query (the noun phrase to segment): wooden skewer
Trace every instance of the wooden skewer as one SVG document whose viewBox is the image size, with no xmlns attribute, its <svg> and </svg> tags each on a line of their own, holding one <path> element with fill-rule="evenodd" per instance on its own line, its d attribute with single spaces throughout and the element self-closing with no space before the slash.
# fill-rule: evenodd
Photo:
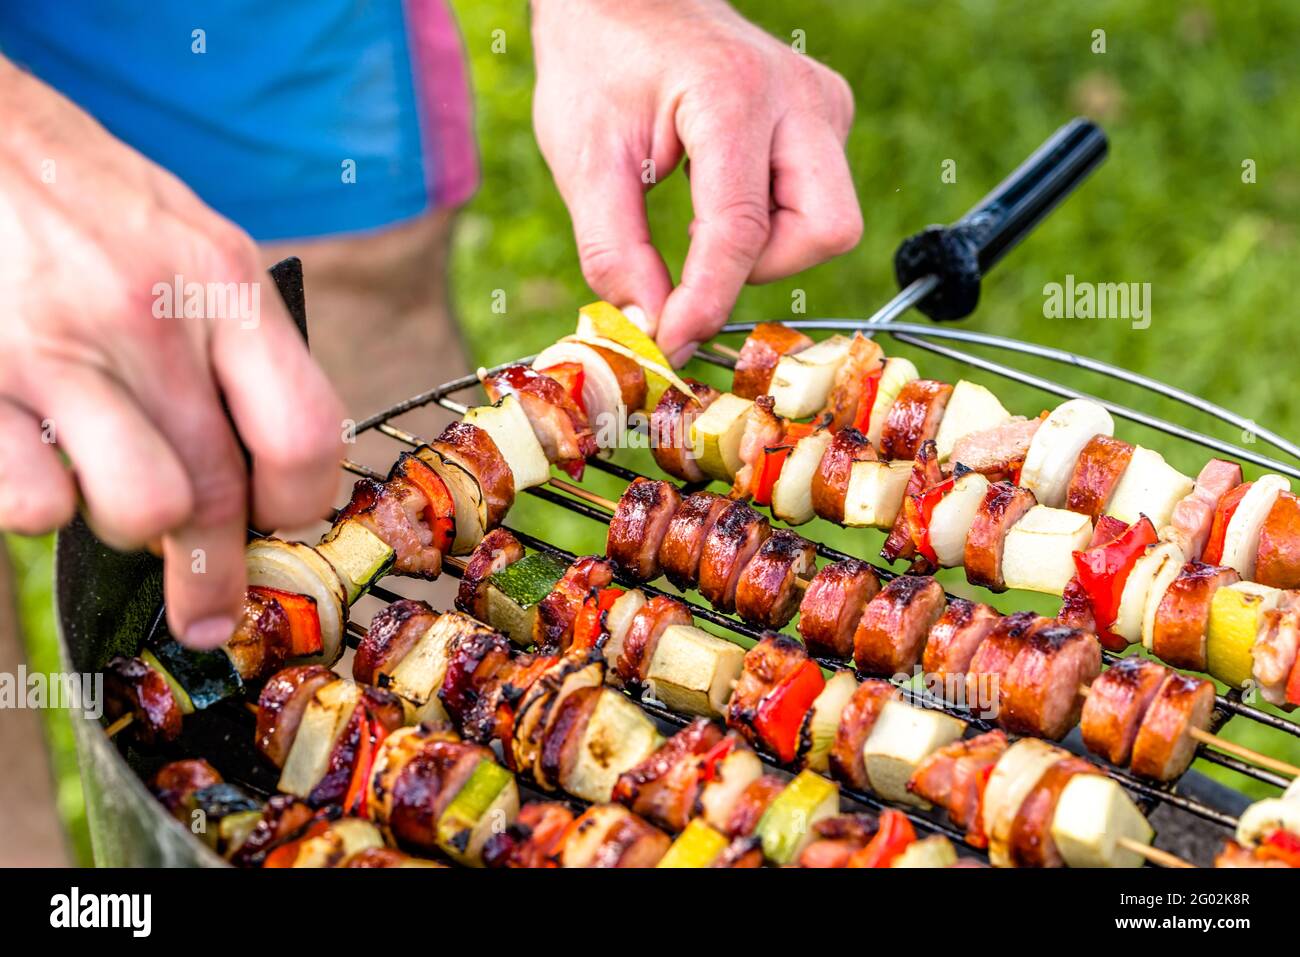
<svg viewBox="0 0 1300 957">
<path fill-rule="evenodd" d="M 1167 851 L 1148 845 L 1127 837 L 1120 837 L 1117 842 L 1119 846 L 1141 856 L 1152 863 L 1162 867 L 1171 868 L 1197 868 L 1195 865 Z"/>
<path fill-rule="evenodd" d="M 133 713 L 128 712 L 117 719 L 106 728 L 106 734 L 111 739 L 131 724 L 134 718 Z"/>
<path fill-rule="evenodd" d="M 740 357 L 740 352 L 724 344 L 718 343 L 710 343 L 711 350 L 718 354 L 737 361 Z"/>
</svg>

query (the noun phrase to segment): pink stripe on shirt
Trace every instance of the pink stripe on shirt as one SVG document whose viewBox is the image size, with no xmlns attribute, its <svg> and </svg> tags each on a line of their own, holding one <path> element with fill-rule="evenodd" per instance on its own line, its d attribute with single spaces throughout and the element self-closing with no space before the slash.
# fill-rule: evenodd
<svg viewBox="0 0 1300 957">
<path fill-rule="evenodd" d="M 467 67 L 459 32 L 446 0 L 404 0 L 416 94 L 420 105 L 420 129 L 425 151 L 426 183 L 431 205 L 438 207 L 457 206 L 467 201 L 476 188 L 479 178 Z"/>
</svg>

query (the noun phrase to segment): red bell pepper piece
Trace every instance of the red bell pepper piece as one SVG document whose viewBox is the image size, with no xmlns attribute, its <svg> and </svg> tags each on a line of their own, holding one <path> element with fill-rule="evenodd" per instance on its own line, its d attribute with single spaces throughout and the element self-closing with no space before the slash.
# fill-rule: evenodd
<svg viewBox="0 0 1300 957">
<path fill-rule="evenodd" d="M 871 412 L 876 400 L 883 371 L 883 364 L 877 369 L 870 373 L 863 379 L 861 395 L 852 425 L 858 431 L 865 435 L 869 432 Z"/>
<path fill-rule="evenodd" d="M 588 415 L 583 398 L 583 390 L 585 383 L 585 370 L 580 362 L 563 362 L 537 371 L 554 379 L 562 385 L 584 416 Z"/>
<path fill-rule="evenodd" d="M 266 586 L 249 586 L 248 590 L 278 604 L 287 616 L 290 628 L 290 650 L 292 656 L 297 657 L 319 654 L 323 647 L 318 610 L 315 598 Z"/>
<path fill-rule="evenodd" d="M 888 868 L 916 838 L 916 833 L 911 823 L 905 815 L 895 809 L 885 809 L 880 813 L 878 830 L 869 843 L 850 857 L 846 866 L 852 868 Z"/>
<path fill-rule="evenodd" d="M 621 588 L 604 588 L 588 597 L 575 618 L 573 640 L 570 647 L 587 649 L 599 647 L 607 637 L 605 625 L 606 614 L 617 599 L 625 593 Z"/>
<path fill-rule="evenodd" d="M 807 660 L 759 703 L 753 725 L 761 737 L 772 749 L 783 763 L 791 763 L 796 756 L 800 733 L 806 714 L 825 685 L 825 678 L 816 662 Z"/>
<path fill-rule="evenodd" d="M 939 563 L 930 541 L 930 526 L 935 506 L 954 488 L 956 477 L 951 477 L 912 497 L 917 517 L 916 526 L 912 529 L 914 542 L 918 552 L 937 568 Z"/>
<path fill-rule="evenodd" d="M 982 849 L 988 847 L 988 839 L 984 822 L 985 793 L 995 765 L 989 765 L 981 771 L 977 780 L 978 799 L 974 818 L 969 824 L 967 837 L 968 843 L 977 848 Z"/>
<path fill-rule="evenodd" d="M 735 742 L 734 737 L 726 736 L 719 741 L 702 757 L 700 766 L 699 775 L 701 781 L 707 783 L 713 780 L 717 774 L 717 767 L 733 749 Z"/>
<path fill-rule="evenodd" d="M 325 832 L 331 822 L 326 819 L 318 819 L 307 828 L 299 838 L 281 845 L 270 852 L 265 858 L 262 867 L 267 868 L 291 868 L 296 860 L 302 843 Z"/>
<path fill-rule="evenodd" d="M 424 515 L 425 521 L 432 534 L 432 545 L 444 554 L 449 551 L 455 537 L 455 503 L 444 482 L 431 467 L 419 459 L 412 457 L 407 460 L 412 465 L 405 470 L 405 475 L 425 496 L 427 505 Z"/>
<path fill-rule="evenodd" d="M 1201 560 L 1206 564 L 1217 565 L 1222 561 L 1227 529 L 1242 500 L 1254 483 L 1246 482 L 1232 489 L 1222 497 L 1216 507 L 1211 529 Z"/>
<path fill-rule="evenodd" d="M 796 443 L 801 439 L 813 433 L 815 427 L 810 423 L 796 423 L 788 423 L 784 432 L 782 444 L 764 449 L 762 456 L 756 466 L 751 484 L 751 495 L 756 505 L 770 506 L 772 493 L 785 462 Z"/>
<path fill-rule="evenodd" d="M 1286 699 L 1289 703 L 1300 707 L 1300 657 L 1298 657 L 1296 662 L 1293 666 L 1286 687 Z"/>
<path fill-rule="evenodd" d="M 1266 838 L 1256 850 L 1256 856 L 1265 860 L 1278 860 L 1293 868 L 1300 868 L 1300 837 L 1288 831 L 1280 829 L 1275 831 Z"/>
<path fill-rule="evenodd" d="M 1149 519 L 1143 516 L 1116 539 L 1108 543 L 1072 553 L 1079 581 L 1089 596 L 1098 633 L 1108 630 L 1116 620 L 1125 583 L 1134 566 L 1148 546 L 1157 542 L 1156 530 Z"/>
</svg>

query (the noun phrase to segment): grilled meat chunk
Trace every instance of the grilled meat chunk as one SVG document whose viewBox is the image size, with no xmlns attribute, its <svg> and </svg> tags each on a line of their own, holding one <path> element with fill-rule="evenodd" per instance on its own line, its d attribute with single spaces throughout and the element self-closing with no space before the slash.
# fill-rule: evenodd
<svg viewBox="0 0 1300 957">
<path fill-rule="evenodd" d="M 499 706 L 505 702 L 505 681 L 514 673 L 513 650 L 508 639 L 486 626 L 465 618 L 462 629 L 448 643 L 445 673 L 438 693 L 439 698 L 455 725 L 470 740 L 486 744 L 497 731 L 497 714 Z"/>
<path fill-rule="evenodd" d="M 1052 824 L 1061 794 L 1071 779 L 1080 774 L 1101 774 L 1100 770 L 1084 759 L 1072 756 L 1063 758 L 1046 770 L 1025 798 L 1016 814 L 1012 825 L 1010 845 L 1012 862 L 1018 867 L 1061 867 L 1065 864 L 1052 836 Z"/>
<path fill-rule="evenodd" d="M 566 868 L 640 868 L 653 867 L 667 851 L 671 843 L 669 836 L 618 804 L 603 804 L 590 807 L 575 820 L 558 852 L 559 865 Z"/>
<path fill-rule="evenodd" d="M 1134 446 L 1121 440 L 1099 433 L 1085 444 L 1077 461 L 1067 489 L 1065 507 L 1070 511 L 1088 515 L 1094 522 L 1102 515 L 1134 452 Z"/>
<path fill-rule="evenodd" d="M 733 807 L 729 818 L 723 832 L 727 837 L 740 838 L 752 835 L 768 808 L 786 786 L 786 780 L 775 774 L 764 774 L 745 788 Z"/>
<path fill-rule="evenodd" d="M 503 395 L 514 395 L 518 400 L 550 463 L 560 465 L 583 462 L 598 450 L 585 413 L 565 388 L 556 379 L 523 365 L 512 365 L 488 375 L 483 379 L 483 385 L 491 402 L 496 403 Z"/>
<path fill-rule="evenodd" d="M 870 790 L 870 783 L 867 777 L 863 748 L 886 702 L 900 698 L 899 690 L 888 682 L 877 679 L 865 679 L 857 688 L 842 712 L 833 745 L 828 757 L 831 775 L 841 783 L 861 791 Z"/>
<path fill-rule="evenodd" d="M 1268 702 L 1287 711 L 1293 710 L 1296 706 L 1287 700 L 1287 686 L 1300 652 L 1300 609 L 1297 605 L 1297 595 L 1288 592 L 1281 606 L 1264 613 L 1256 642 L 1252 649 L 1252 674 L 1259 687 L 1262 697 Z"/>
<path fill-rule="evenodd" d="M 467 742 L 453 740 L 444 735 L 430 735 L 417 749 L 390 760 L 386 780 L 390 782 L 381 814 L 376 814 L 375 802 L 368 803 L 368 810 L 381 826 L 386 826 L 399 846 L 417 852 L 436 852 L 438 848 L 438 821 L 481 761 L 494 759 L 489 748 Z"/>
<path fill-rule="evenodd" d="M 1091 685 L 1081 716 L 1081 731 L 1084 743 L 1091 752 L 1120 767 L 1128 766 L 1134 741 L 1151 703 L 1169 673 L 1169 669 L 1152 660 L 1134 656 L 1125 658 L 1104 672 Z"/>
<path fill-rule="evenodd" d="M 968 830 L 976 847 L 985 845 L 980 839 L 981 823 L 978 819 L 983 785 L 989 772 L 1009 746 L 1006 734 L 998 729 L 967 739 L 958 740 L 935 751 L 923 760 L 908 782 L 908 789 L 923 799 L 946 810 L 953 825 Z"/>
<path fill-rule="evenodd" d="M 273 673 L 284 665 L 292 655 L 290 623 L 288 616 L 281 606 L 273 597 L 248 589 L 244 597 L 242 614 L 233 634 L 224 647 L 240 677 L 247 681 L 253 681 Z"/>
<path fill-rule="evenodd" d="M 900 509 L 894 525 L 881 550 L 881 556 L 887 561 L 892 562 L 902 558 L 911 558 L 917 554 L 916 545 L 922 531 L 921 520 L 915 501 L 928 489 L 944 481 L 935 441 L 927 439 L 919 449 L 904 493 L 904 506 Z M 918 563 L 929 564 L 925 559 L 918 559 Z"/>
<path fill-rule="evenodd" d="M 1076 574 L 1067 584 L 1062 594 L 1062 608 L 1057 618 L 1062 624 L 1088 631 L 1096 630 L 1091 598 Z M 1096 547 L 1113 541 L 1125 532 L 1128 526 L 1118 519 L 1103 515 L 1098 520 L 1088 547 Z"/>
<path fill-rule="evenodd" d="M 485 844 L 483 853 L 485 866 L 492 868 L 554 868 L 559 866 L 556 858 L 575 820 L 575 814 L 568 805 L 558 802 L 530 802 L 522 807 L 516 821 L 505 829 L 491 836 Z"/>
<path fill-rule="evenodd" d="M 678 588 L 684 590 L 694 587 L 698 577 L 700 560 L 709 534 L 718 519 L 732 504 L 725 497 L 706 491 L 700 491 L 687 496 L 673 515 L 660 546 L 659 561 L 664 575 Z"/>
<path fill-rule="evenodd" d="M 534 637 L 535 642 L 542 653 L 553 654 L 566 650 L 572 641 L 574 621 L 583 604 L 594 589 L 599 590 L 610 584 L 613 578 L 613 568 L 604 558 L 588 556 L 575 559 L 549 594 L 538 603 Z"/>
<path fill-rule="evenodd" d="M 730 698 L 727 716 L 727 724 L 736 729 L 752 744 L 759 744 L 763 739 L 754 724 L 763 700 L 809 660 L 808 653 L 801 643 L 785 635 L 770 632 L 745 653 L 741 674 Z"/>
<path fill-rule="evenodd" d="M 813 340 L 804 334 L 780 323 L 771 322 L 757 324 L 744 343 L 734 370 L 733 393 L 742 398 L 755 399 L 767 393 L 774 372 L 782 356 L 796 353 L 813 345 Z"/>
<path fill-rule="evenodd" d="M 889 410 L 881 434 L 881 457 L 888 460 L 914 460 L 923 443 L 935 438 L 954 386 L 933 380 L 915 379 L 905 384 Z"/>
<path fill-rule="evenodd" d="M 1184 556 L 1197 559 L 1202 555 L 1211 530 L 1215 511 L 1220 500 L 1226 493 L 1242 483 L 1243 475 L 1240 464 L 1219 459 L 1211 459 L 1198 474 L 1193 490 L 1174 507 L 1169 528 L 1161 533 L 1179 546 Z"/>
<path fill-rule="evenodd" d="M 449 425 L 434 442 L 430 443 L 431 448 L 462 467 L 477 481 L 487 508 L 487 524 L 490 529 L 501 524 L 513 503 L 515 492 L 514 477 L 507 462 L 488 433 L 472 424 L 459 421 Z"/>
<path fill-rule="evenodd" d="M 433 533 L 427 525 L 424 514 L 429 504 L 425 495 L 415 484 L 400 476 L 395 475 L 382 482 L 369 478 L 361 478 L 355 485 L 349 502 L 339 513 L 336 522 L 351 519 L 358 521 L 395 551 L 394 570 L 399 574 L 430 579 L 437 578 L 441 572 L 442 555 L 433 542 Z"/>
<path fill-rule="evenodd" d="M 826 406 L 821 415 L 832 431 L 838 431 L 853 424 L 858 417 L 867 379 L 873 374 L 881 371 L 884 358 L 883 351 L 877 342 L 855 331 L 847 358 L 836 373 Z"/>
<path fill-rule="evenodd" d="M 857 559 L 849 559 L 823 566 L 809 582 L 800 605 L 799 633 L 811 653 L 840 658 L 848 657 L 853 652 L 853 637 L 867 603 L 874 598 L 880 588 L 880 582 L 871 564 Z"/>
<path fill-rule="evenodd" d="M 157 770 L 150 779 L 148 785 L 150 791 L 169 812 L 174 814 L 188 802 L 194 794 L 207 788 L 223 782 L 222 776 L 205 759 L 185 759 L 167 763 Z"/>
<path fill-rule="evenodd" d="M 813 826 L 815 838 L 801 854 L 797 865 L 803 868 L 843 868 L 847 866 L 853 853 L 867 846 L 877 831 L 877 821 L 868 815 L 854 814 L 842 814 L 817 821 Z"/>
<path fill-rule="evenodd" d="M 354 655 L 352 669 L 354 679 L 365 684 L 377 684 L 382 674 L 389 674 L 406 656 L 437 619 L 438 615 L 426 602 L 412 599 L 400 599 L 385 607 L 375 614 Z"/>
<path fill-rule="evenodd" d="M 1300 498 L 1290 492 L 1285 491 L 1280 494 L 1269 512 L 1261 529 L 1255 569 L 1255 580 L 1261 584 L 1287 589 L 1300 588 Z"/>
<path fill-rule="evenodd" d="M 1207 641 L 1209 612 L 1214 593 L 1221 587 L 1240 581 L 1240 575 L 1235 569 L 1209 565 L 1194 561 L 1187 564 L 1167 589 L 1158 607 L 1154 621 L 1152 649 L 1157 656 L 1174 667 L 1204 671 L 1207 664 Z"/>
<path fill-rule="evenodd" d="M 799 608 L 802 595 L 796 584 L 797 580 L 806 580 L 814 573 L 816 550 L 812 543 L 788 529 L 777 529 L 763 542 L 754 556 L 742 569 L 735 593 L 736 611 L 746 622 L 778 630 L 791 620 Z"/>
<path fill-rule="evenodd" d="M 660 595 L 651 597 L 641 609 L 634 615 L 616 660 L 610 663 L 611 667 L 625 685 L 631 687 L 641 687 L 645 683 L 653 656 L 659 640 L 665 630 L 672 625 L 690 625 L 693 621 L 690 611 L 683 603 L 669 597 Z"/>
<path fill-rule="evenodd" d="M 650 424 L 652 453 L 657 464 L 669 475 L 689 483 L 707 481 L 708 477 L 698 466 L 692 440 L 692 424 L 721 394 L 709 385 L 687 378 L 685 383 L 691 387 L 693 395 L 688 397 L 675 387 L 667 389 L 653 411 Z"/>
<path fill-rule="evenodd" d="M 627 488 L 619 500 L 609 526 L 606 554 L 616 571 L 626 578 L 638 582 L 646 582 L 658 577 L 660 573 L 659 552 L 670 525 L 682 502 L 679 492 L 668 482 L 637 477 Z"/>
<path fill-rule="evenodd" d="M 756 398 L 747 415 L 738 451 L 742 464 L 734 476 L 730 498 L 738 500 L 748 500 L 754 493 L 754 478 L 767 450 L 781 445 L 786 427 L 785 420 L 773 412 L 774 399 L 766 394 Z"/>
<path fill-rule="evenodd" d="M 279 672 L 266 682 L 259 697 L 256 727 L 256 742 L 258 750 L 278 767 L 283 767 L 293 743 L 305 709 L 317 692 L 326 685 L 338 680 L 339 676 L 323 665 L 301 665 L 287 668 Z"/>
<path fill-rule="evenodd" d="M 270 797 L 263 808 L 261 818 L 229 858 L 231 864 L 237 867 L 260 867 L 269 853 L 279 846 L 299 838 L 307 827 L 314 821 L 320 820 L 316 811 L 304 802 L 290 795 L 278 794 Z"/>
<path fill-rule="evenodd" d="M 735 596 L 741 573 L 771 533 L 769 521 L 745 503 L 734 502 L 720 515 L 706 538 L 699 565 L 698 588 L 702 596 L 720 611 L 731 612 L 735 607 Z"/>
<path fill-rule="evenodd" d="M 932 627 L 926 640 L 922 660 L 922 668 L 930 684 L 930 690 L 944 700 L 959 704 L 966 703 L 966 675 L 976 651 L 1002 617 L 996 610 L 986 604 L 973 602 L 962 598 L 955 598 L 947 606 Z"/>
<path fill-rule="evenodd" d="M 105 716 L 112 721 L 128 713 L 133 715 L 132 729 L 138 740 L 147 745 L 176 740 L 180 735 L 183 717 L 180 707 L 163 675 L 137 657 L 114 656 L 104 667 Z"/>
<path fill-rule="evenodd" d="M 1182 775 L 1194 759 L 1197 743 L 1191 735 L 1193 729 L 1204 730 L 1208 728 L 1215 704 L 1214 685 L 1209 681 L 1171 672 L 1165 679 L 1144 716 L 1132 748 L 1131 767 L 1133 773 L 1160 781 L 1172 781 Z"/>
<path fill-rule="evenodd" d="M 1003 700 L 1005 708 L 999 723 L 1009 731 L 1059 740 L 1078 722 L 1084 700 L 1080 688 L 1089 684 L 1099 675 L 1101 664 L 1101 648 L 1095 636 L 1088 632 L 1053 624 L 1035 630 L 1028 635 L 1003 680 Z"/>
<path fill-rule="evenodd" d="M 890 581 L 867 605 L 854 636 L 854 656 L 859 671 L 866 674 L 889 676 L 908 671 L 919 662 L 928 633 L 944 610 L 945 598 L 942 586 L 932 577 L 905 575 Z"/>
<path fill-rule="evenodd" d="M 1007 534 L 1012 526 L 1037 504 L 1033 492 L 1006 482 L 998 482 L 991 485 L 970 529 L 964 553 L 964 565 L 969 583 L 983 586 L 995 592 L 1006 591 L 1006 586 L 1002 574 L 1003 550 Z"/>
<path fill-rule="evenodd" d="M 475 548 L 467 560 L 462 574 L 455 605 L 457 609 L 480 620 L 487 620 L 488 612 L 483 584 L 494 574 L 524 557 L 525 550 L 512 533 L 502 527 L 490 531 Z"/>
<path fill-rule="evenodd" d="M 705 760 L 725 739 L 724 733 L 715 723 L 700 717 L 670 738 L 642 763 L 620 775 L 613 792 L 613 800 L 623 804 L 647 820 L 672 832 L 681 831 L 695 814 L 698 800 L 706 781 L 704 775 L 713 769 Z"/>
<path fill-rule="evenodd" d="M 964 436 L 955 443 L 948 461 L 953 467 L 959 464 L 986 475 L 991 482 L 1015 481 L 1018 477 L 1030 444 L 1046 413 L 1036 419 L 1026 419 L 1019 417 L 996 427 Z"/>
<path fill-rule="evenodd" d="M 814 511 L 820 517 L 840 525 L 844 519 L 846 499 L 854 461 L 875 461 L 878 457 L 869 439 L 859 431 L 850 427 L 837 432 L 822 457 L 812 481 L 811 492 Z"/>
<path fill-rule="evenodd" d="M 1002 715 L 1006 701 L 1006 676 L 1029 635 L 1054 623 L 1050 620 L 1027 610 L 1002 617 L 994 626 L 972 657 L 967 675 L 966 699 L 967 707 L 990 716 Z"/>
</svg>

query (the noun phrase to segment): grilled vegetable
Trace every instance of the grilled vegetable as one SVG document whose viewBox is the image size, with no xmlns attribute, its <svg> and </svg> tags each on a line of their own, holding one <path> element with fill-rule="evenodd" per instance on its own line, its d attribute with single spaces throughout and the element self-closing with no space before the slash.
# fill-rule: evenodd
<svg viewBox="0 0 1300 957">
<path fill-rule="evenodd" d="M 319 654 L 322 648 L 319 614 L 314 599 L 309 596 L 257 585 L 248 587 L 249 592 L 265 600 L 276 602 L 284 612 L 288 620 L 290 632 L 290 654 L 296 658 Z"/>
<path fill-rule="evenodd" d="M 1025 800 L 1051 766 L 1069 756 L 1068 752 L 1038 739 L 1026 738 L 1017 741 L 1003 753 L 994 767 L 984 791 L 983 808 L 983 826 L 989 840 L 990 861 L 996 867 L 1009 867 L 1013 865 L 1011 842 L 1014 822 Z"/>
<path fill-rule="evenodd" d="M 1216 590 L 1211 601 L 1206 649 L 1208 672 L 1231 688 L 1245 688 L 1251 683 L 1253 671 L 1253 650 L 1264 614 L 1276 607 L 1283 593 L 1279 590 L 1247 581 L 1242 581 Z"/>
<path fill-rule="evenodd" d="M 229 657 L 221 650 L 203 651 L 184 647 L 170 637 L 165 637 L 141 652 L 141 658 L 160 673 L 176 693 L 178 687 L 181 693 L 176 700 L 182 711 L 202 710 L 219 701 L 228 700 L 237 696 L 243 691 L 244 683 Z"/>
<path fill-rule="evenodd" d="M 1289 490 L 1289 482 L 1279 475 L 1267 474 L 1254 481 L 1241 500 L 1227 525 L 1224 535 L 1222 558 L 1216 563 L 1236 569 L 1246 579 L 1254 579 L 1260 534 L 1263 524 L 1281 492 Z"/>
<path fill-rule="evenodd" d="M 744 463 L 739 452 L 740 444 L 753 402 L 725 392 L 690 423 L 690 442 L 700 469 L 711 478 L 730 483 Z"/>
<path fill-rule="evenodd" d="M 961 737 L 965 729 L 964 722 L 941 712 L 921 709 L 897 700 L 891 700 L 884 705 L 863 748 L 867 776 L 873 790 L 888 800 L 925 807 L 930 805 L 909 790 L 906 784 L 927 755 Z"/>
<path fill-rule="evenodd" d="M 519 797 L 514 775 L 494 761 L 486 758 L 480 761 L 439 819 L 437 827 L 438 846 L 459 863 L 477 867 L 483 865 L 482 850 L 488 838 L 509 826 L 519 814 Z"/>
<path fill-rule="evenodd" d="M 941 461 L 948 460 L 957 441 L 967 435 L 992 429 L 1010 421 L 1011 415 L 992 392 L 983 386 L 966 380 L 960 380 L 956 384 L 950 397 L 936 437 L 937 452 Z"/>
<path fill-rule="evenodd" d="M 194 713 L 195 707 L 191 697 L 171 673 L 165 668 L 154 654 L 146 648 L 141 650 L 139 657 L 142 662 L 160 675 L 170 690 L 172 696 L 181 714 L 186 715 Z"/>
<path fill-rule="evenodd" d="M 989 480 L 979 472 L 969 472 L 955 479 L 951 488 L 933 507 L 926 523 L 929 545 L 940 567 L 960 567 L 963 562 L 967 536 L 989 488 Z"/>
<path fill-rule="evenodd" d="M 758 825 L 756 834 L 760 837 L 765 858 L 779 865 L 785 865 L 795 861 L 803 850 L 815 838 L 814 827 L 818 821 L 836 815 L 839 810 L 839 789 L 837 784 L 811 771 L 805 770 L 795 777 L 768 807 Z"/>
<path fill-rule="evenodd" d="M 328 825 L 321 832 L 281 846 L 268 855 L 263 866 L 269 868 L 316 868 L 335 867 L 354 855 L 369 849 L 383 848 L 384 841 L 377 827 L 368 821 L 356 818 L 344 818 Z"/>
<path fill-rule="evenodd" d="M 320 688 L 305 709 L 278 783 L 278 790 L 304 799 L 308 798 L 326 773 L 335 746 L 348 726 L 361 698 L 361 687 L 351 680 L 341 679 Z"/>
<path fill-rule="evenodd" d="M 454 538 L 449 552 L 454 555 L 469 555 L 486 534 L 488 523 L 486 502 L 478 481 L 466 467 L 428 446 L 423 446 L 416 450 L 415 455 L 433 470 L 450 494 L 454 504 Z"/>
<path fill-rule="evenodd" d="M 774 400 L 774 410 L 777 415 L 794 419 L 805 418 L 818 412 L 825 404 L 836 374 L 849 355 L 851 340 L 841 335 L 834 335 L 798 352 L 783 355 L 777 364 L 767 390 Z"/>
<path fill-rule="evenodd" d="M 898 516 L 912 471 L 913 463 L 909 461 L 886 462 L 880 461 L 855 461 L 852 465 L 844 506 L 844 526 L 856 527 L 892 528 Z"/>
<path fill-rule="evenodd" d="M 322 646 L 320 653 L 304 659 L 305 663 L 333 664 L 343 654 L 343 631 L 348 603 L 344 585 L 332 564 L 314 549 L 301 543 L 289 542 L 274 538 L 256 539 L 247 546 L 245 554 L 248 583 L 309 596 L 315 601 L 320 625 Z"/>
<path fill-rule="evenodd" d="M 643 411 L 653 410 L 668 387 L 675 387 L 689 395 L 689 388 L 673 370 L 669 361 L 652 338 L 635 325 L 621 310 L 606 302 L 600 301 L 580 307 L 574 338 L 608 350 L 636 362 L 645 371 L 646 391 Z"/>
<path fill-rule="evenodd" d="M 829 430 L 820 430 L 799 440 L 785 461 L 772 490 L 771 504 L 773 515 L 790 526 L 809 522 L 815 515 L 811 495 L 812 481 L 823 456 L 833 437 Z"/>
<path fill-rule="evenodd" d="M 1237 825 L 1236 840 L 1247 847 L 1253 847 L 1263 842 L 1271 835 L 1279 830 L 1300 837 L 1300 799 L 1284 797 L 1259 800 L 1251 805 L 1242 813 Z"/>
<path fill-rule="evenodd" d="M 1115 780 L 1102 775 L 1082 774 L 1070 779 L 1060 796 L 1052 821 L 1051 836 L 1067 866 L 1074 868 L 1089 867 L 1140 867 L 1144 862 L 1142 856 L 1120 845 L 1121 837 L 1150 845 L 1155 833 L 1141 812 Z"/>
<path fill-rule="evenodd" d="M 828 680 L 807 714 L 801 737 L 812 742 L 803 759 L 804 767 L 820 772 L 826 772 L 829 767 L 828 756 L 835 742 L 842 712 L 857 689 L 858 683 L 850 671 L 838 671 Z"/>
<path fill-rule="evenodd" d="M 610 363 L 595 347 L 572 339 L 557 341 L 537 354 L 532 368 L 544 372 L 549 368 L 568 363 L 579 363 L 583 369 L 582 392 L 582 404 L 599 439 L 606 422 L 624 422 L 626 413 L 620 380 Z M 645 406 L 643 389 L 637 408 Z"/>
<path fill-rule="evenodd" d="M 1011 528 L 1006 537 L 1003 555 L 1003 577 L 1007 587 L 1060 595 L 1075 573 L 1073 553 L 1087 548 L 1092 535 L 1092 525 L 1087 516 L 1059 509 L 1039 505 L 1032 508 Z"/>
<path fill-rule="evenodd" d="M 395 556 L 394 549 L 358 521 L 350 519 L 333 525 L 316 550 L 333 568 L 344 587 L 345 601 L 350 606 L 377 581 L 391 569 Z"/>
<path fill-rule="evenodd" d="M 901 390 L 909 382 L 919 378 L 919 372 L 911 361 L 902 357 L 891 357 L 886 359 L 869 417 L 869 424 L 866 434 L 873 446 L 879 446 L 884 425 L 889 411 Z"/>
<path fill-rule="evenodd" d="M 1185 556 L 1179 543 L 1170 541 L 1171 548 L 1161 551 L 1162 558 L 1157 563 L 1147 595 L 1142 619 L 1141 638 L 1144 647 L 1149 650 L 1153 649 L 1156 620 L 1160 605 L 1171 584 L 1177 579 L 1185 564 Z"/>
<path fill-rule="evenodd" d="M 609 800 L 619 775 L 640 763 L 660 746 L 662 738 L 653 722 L 627 696 L 609 689 L 602 689 L 598 702 L 586 725 L 572 770 L 560 782 L 564 789 L 574 796 L 593 802 L 605 802 Z"/>
<path fill-rule="evenodd" d="M 546 553 L 539 552 L 530 554 L 490 576 L 485 585 L 489 624 L 509 637 L 518 645 L 527 646 L 533 643 L 538 603 L 550 593 L 568 568 L 565 562 Z"/>
<path fill-rule="evenodd" d="M 1138 446 L 1134 450 L 1131 458 L 1108 502 L 1105 513 L 1131 525 L 1144 515 L 1159 529 L 1169 524 L 1175 505 L 1193 491 L 1195 484 L 1194 480 L 1170 466 L 1158 452 Z"/>
<path fill-rule="evenodd" d="M 447 716 L 438 696 L 446 674 L 449 651 L 453 642 L 464 635 L 489 630 L 474 619 L 454 612 L 448 612 L 440 616 L 392 670 L 384 685 L 416 706 L 416 720 L 447 721 Z"/>
<path fill-rule="evenodd" d="M 1114 426 L 1110 413 L 1096 402 L 1086 399 L 1072 399 L 1058 406 L 1039 426 L 1027 450 L 1021 474 L 1020 484 L 1034 493 L 1039 504 L 1057 508 L 1064 506 L 1066 492 L 1080 453 L 1089 440 L 1097 434 L 1112 435 Z"/>
<path fill-rule="evenodd" d="M 950 840 L 942 835 L 933 836 L 912 843 L 896 858 L 890 866 L 896 868 L 945 868 L 955 865 L 958 859 L 956 851 Z"/>
<path fill-rule="evenodd" d="M 494 405 L 471 408 L 462 420 L 481 429 L 491 437 L 513 474 L 516 492 L 545 483 L 549 478 L 550 464 L 518 399 L 508 394 L 502 396 Z"/>
<path fill-rule="evenodd" d="M 1130 643 L 1141 641 L 1146 609 L 1152 586 L 1157 576 L 1168 562 L 1176 563 L 1181 568 L 1183 564 L 1181 552 L 1173 542 L 1163 542 L 1150 547 L 1134 564 L 1125 582 L 1112 632 Z"/>
<path fill-rule="evenodd" d="M 712 866 L 730 843 L 726 836 L 713 828 L 701 818 L 694 818 L 688 824 L 656 866 L 660 868 L 706 868 Z"/>
<path fill-rule="evenodd" d="M 742 669 L 744 648 L 690 625 L 670 625 L 662 634 L 655 648 L 648 670 L 647 681 L 655 698 L 677 713 L 713 717 L 723 715 L 733 686 Z"/>
<path fill-rule="evenodd" d="M 763 776 L 764 768 L 762 762 L 755 753 L 747 748 L 740 748 L 731 750 L 711 767 L 711 775 L 700 796 L 700 805 L 704 820 L 718 830 L 725 830 L 738 800 L 749 786 Z"/>
</svg>

